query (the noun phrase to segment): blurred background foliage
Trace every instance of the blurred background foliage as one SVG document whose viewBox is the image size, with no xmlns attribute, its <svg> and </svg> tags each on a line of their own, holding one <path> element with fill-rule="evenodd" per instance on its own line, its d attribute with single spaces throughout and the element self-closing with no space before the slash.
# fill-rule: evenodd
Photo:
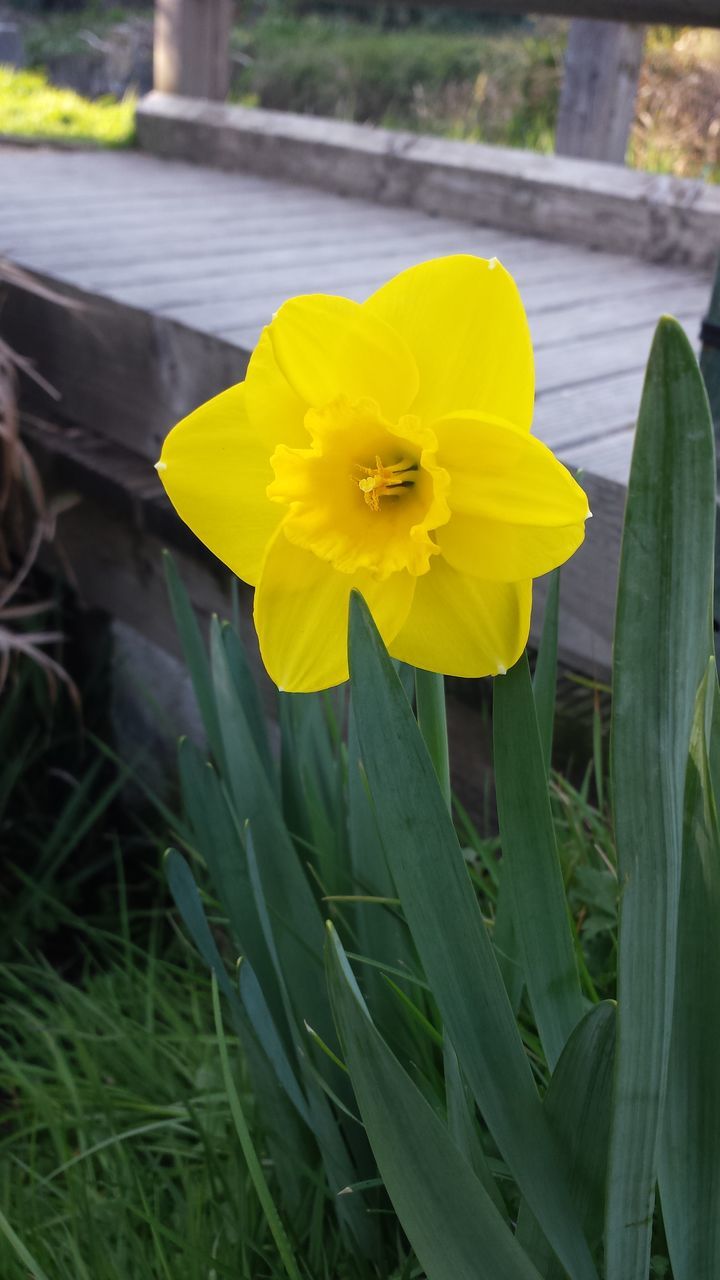
<svg viewBox="0 0 720 1280">
<path fill-rule="evenodd" d="M 420 8 L 402 4 L 337 6 L 293 0 L 238 4 L 232 51 L 234 66 L 232 98 L 243 103 L 425 132 L 447 137 L 552 151 L 568 23 L 554 19 L 477 17 L 463 10 Z M 720 181 L 720 33 L 680 28 L 649 28 L 628 159 L 637 168 Z M 148 4 L 73 3 L 69 0 L 20 0 L 9 10 L 23 25 L 28 68 L 47 73 L 49 81 L 94 99 L 146 91 L 151 85 L 151 8 Z M 112 144 L 132 140 L 131 103 L 113 120 L 108 103 L 96 104 L 97 120 L 80 119 L 79 104 L 48 106 L 48 87 L 35 82 L 37 105 L 34 118 L 26 83 L 13 89 L 7 80 L 0 89 L 0 131 L 10 132 L 11 111 L 17 120 L 19 94 L 23 94 L 27 133 L 56 135 L 64 127 L 67 136 Z"/>
</svg>

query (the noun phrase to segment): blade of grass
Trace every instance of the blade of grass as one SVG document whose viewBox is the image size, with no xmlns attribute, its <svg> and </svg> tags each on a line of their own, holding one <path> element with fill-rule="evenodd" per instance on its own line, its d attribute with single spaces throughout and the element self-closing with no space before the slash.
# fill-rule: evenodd
<svg viewBox="0 0 720 1280">
<path fill-rule="evenodd" d="M 212 1001 L 223 1079 L 233 1121 L 243 1152 L 252 1181 L 289 1280 L 303 1280 L 297 1266 L 291 1245 L 271 1193 L 251 1137 L 231 1071 L 221 1012 L 217 976 L 212 972 Z"/>
<path fill-rule="evenodd" d="M 0 1209 L 0 1229 L 25 1268 L 27 1268 L 32 1280 L 48 1280 L 46 1273 L 33 1258 Z"/>
</svg>

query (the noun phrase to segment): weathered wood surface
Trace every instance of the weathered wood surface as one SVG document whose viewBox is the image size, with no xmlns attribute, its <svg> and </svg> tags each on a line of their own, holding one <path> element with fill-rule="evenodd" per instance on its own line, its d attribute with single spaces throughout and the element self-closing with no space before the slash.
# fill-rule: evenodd
<svg viewBox="0 0 720 1280">
<path fill-rule="evenodd" d="M 459 8 L 482 14 L 523 16 L 529 12 L 574 18 L 578 16 L 624 22 L 712 27 L 720 26 L 720 10 L 716 0 L 533 0 L 529 11 L 527 0 L 416 0 L 419 6 L 427 5 L 435 9 L 445 7 Z M 390 0 L 390 3 L 405 4 L 405 0 Z"/>
<path fill-rule="evenodd" d="M 193 406 L 241 377 L 261 327 L 285 296 L 305 291 L 343 292 L 360 300 L 392 273 L 424 257 L 459 251 L 500 257 L 515 274 L 525 299 L 535 342 L 538 383 L 536 432 L 574 466 L 584 469 L 593 512 L 586 545 L 565 571 L 562 640 L 565 658 L 588 672 L 605 673 L 608 666 L 620 528 L 634 423 L 653 326 L 662 311 L 676 312 L 695 337 L 710 294 L 708 271 L 651 264 L 626 255 L 604 254 L 404 209 L 384 207 L 248 175 L 230 174 L 135 154 L 64 153 L 0 148 L 0 250 L 85 304 L 73 312 L 16 289 L 8 291 L 0 320 L 5 336 L 34 359 L 63 395 L 58 407 L 37 392 L 28 406 L 44 417 L 66 416 L 74 430 L 35 440 L 54 460 L 54 484 L 84 491 L 94 531 L 101 517 L 111 521 L 99 568 L 94 557 L 101 535 L 84 533 L 82 510 L 68 516 L 73 558 L 79 556 L 87 598 L 100 605 L 114 599 L 120 616 L 166 642 L 167 623 L 146 617 L 161 588 L 136 587 L 157 577 L 150 564 L 162 541 L 170 537 L 186 558 L 198 546 L 174 517 L 151 466 L 167 428 Z M 223 577 L 203 556 L 196 596 L 204 609 Z"/>
<path fill-rule="evenodd" d="M 566 52 L 555 142 L 556 153 L 562 155 L 623 165 L 625 158 L 634 114 L 645 39 L 645 26 L 582 18 L 578 18 L 571 22 Z"/>
<path fill-rule="evenodd" d="M 153 69 L 154 87 L 160 91 L 223 101 L 227 95 L 230 85 L 230 39 L 234 14 L 233 0 L 156 0 L 154 22 Z"/>
<path fill-rule="evenodd" d="M 658 260 L 710 266 L 720 246 L 720 190 L 698 181 L 644 173 L 602 163 L 449 140 L 300 115 L 224 105 L 153 93 L 141 101 L 136 119 L 142 147 L 157 154 L 285 180 L 391 205 L 399 205 L 510 231 Z"/>
</svg>

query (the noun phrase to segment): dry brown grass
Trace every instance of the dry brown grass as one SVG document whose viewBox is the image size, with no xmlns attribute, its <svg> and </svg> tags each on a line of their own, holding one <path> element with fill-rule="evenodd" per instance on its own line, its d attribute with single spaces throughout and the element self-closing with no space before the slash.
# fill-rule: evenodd
<svg viewBox="0 0 720 1280">
<path fill-rule="evenodd" d="M 0 336 L 0 694 L 18 660 L 29 659 L 37 664 L 45 674 L 51 695 L 55 693 L 59 680 L 66 685 L 73 699 L 77 701 L 77 691 L 66 671 L 49 650 L 63 639 L 61 633 L 43 626 L 43 620 L 55 603 L 51 600 L 42 600 L 26 590 L 28 579 L 44 543 L 53 540 L 57 518 L 64 506 L 63 502 L 48 502 L 39 472 L 21 437 L 18 406 L 18 374 L 20 370 L 40 383 L 53 395 L 53 391 L 28 360 L 17 354 Z M 21 283 L 24 288 L 48 295 L 50 291 L 10 263 L 0 259 L 0 284 Z"/>
<path fill-rule="evenodd" d="M 630 160 L 635 167 L 672 173 L 681 176 L 720 181 L 720 32 L 685 29 L 671 32 L 662 29 L 650 32 L 638 94 L 636 118 L 630 146 Z"/>
</svg>

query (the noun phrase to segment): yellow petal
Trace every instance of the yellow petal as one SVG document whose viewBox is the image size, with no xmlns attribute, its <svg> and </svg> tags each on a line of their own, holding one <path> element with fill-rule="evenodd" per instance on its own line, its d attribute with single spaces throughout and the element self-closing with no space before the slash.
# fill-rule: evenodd
<svg viewBox="0 0 720 1280">
<path fill-rule="evenodd" d="M 297 447 L 308 446 L 309 437 L 304 425 L 304 421 L 307 405 L 290 385 L 278 365 L 274 353 L 269 328 L 265 327 L 249 362 L 245 380 L 247 412 L 251 420 L 255 434 L 266 442 L 269 454 L 280 444 Z"/>
<path fill-rule="evenodd" d="M 510 581 L 539 576 L 567 560 L 584 540 L 584 524 L 589 514 L 587 496 L 569 472 L 540 441 L 505 423 L 467 414 L 440 420 L 433 425 L 438 439 L 438 459 L 451 476 L 448 499 L 452 512 L 451 520 L 436 534 L 444 556 L 458 571 L 488 579 Z"/>
<path fill-rule="evenodd" d="M 542 442 L 506 423 L 477 415 L 464 413 L 436 421 L 432 426 L 438 442 L 438 461 L 451 475 L 449 502 L 453 510 L 524 524 L 551 526 L 585 520 L 588 514 L 587 497 L 571 474 Z"/>
<path fill-rule="evenodd" d="M 429 573 L 418 579 L 412 606 L 406 622 L 389 646 L 392 656 L 424 669 L 462 677 L 477 677 L 502 673 L 513 665 L 521 655 L 529 634 L 531 603 L 531 582 L 505 583 L 486 581 L 460 574 L 440 556 L 433 560 Z"/>
<path fill-rule="evenodd" d="M 416 579 L 405 571 L 381 583 L 364 570 L 349 574 L 341 573 L 309 551 L 290 543 L 280 527 L 269 547 L 255 595 L 254 615 L 263 663 L 278 687 L 289 692 L 311 692 L 337 685 L 348 678 L 347 649 L 347 628 L 350 591 L 355 588 L 364 596 L 386 645 L 403 624 L 410 608 Z"/>
<path fill-rule="evenodd" d="M 569 559 L 584 541 L 584 522 L 555 527 L 541 527 L 529 525 L 519 525 L 476 517 L 454 514 L 448 524 L 438 531 L 438 541 L 444 558 L 459 572 L 489 580 L 505 582 L 541 576 Z"/>
<path fill-rule="evenodd" d="M 160 478 L 177 512 L 201 541 L 239 577 L 253 586 L 257 580 L 267 544 L 284 513 L 266 497 L 266 489 L 273 476 L 270 460 L 271 448 L 254 433 L 247 416 L 244 384 L 238 384 L 203 405 L 179 423 L 166 438 L 158 468 Z"/>
<path fill-rule="evenodd" d="M 383 319 L 371 315 L 359 304 L 343 298 L 325 295 L 305 295 L 286 302 L 275 315 L 268 331 L 277 364 L 293 389 L 307 405 L 321 409 L 341 396 L 352 402 L 368 396 L 377 402 L 384 417 L 392 421 L 404 413 L 416 395 L 418 380 L 415 364 L 406 344 Z"/>
<path fill-rule="evenodd" d="M 392 279 L 364 303 L 365 310 L 389 323 L 406 341 L 414 357 L 420 378 L 419 392 L 411 410 L 427 423 L 439 416 L 464 408 L 502 417 L 528 431 L 532 420 L 534 392 L 534 364 L 527 318 L 516 285 L 506 270 L 497 261 L 462 255 L 431 260 L 413 267 Z"/>
</svg>

